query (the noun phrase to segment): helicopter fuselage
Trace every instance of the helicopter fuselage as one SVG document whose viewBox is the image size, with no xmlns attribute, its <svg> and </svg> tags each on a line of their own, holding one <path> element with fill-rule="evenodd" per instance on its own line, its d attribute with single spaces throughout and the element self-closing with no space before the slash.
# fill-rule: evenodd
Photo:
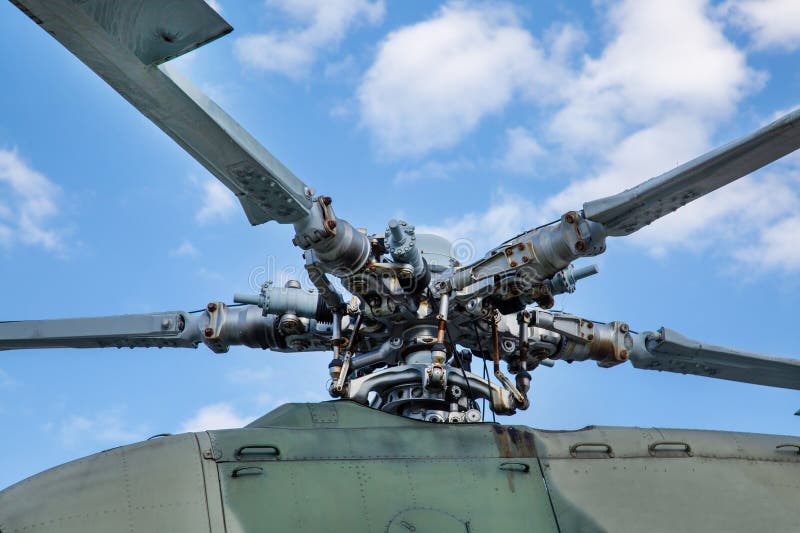
<svg viewBox="0 0 800 533">
<path fill-rule="evenodd" d="M 51 469 L 0 492 L 0 531 L 74 532 L 143 531 L 197 532 L 286 531 L 425 531 L 448 532 L 515 531 L 797 531 L 800 527 L 798 484 L 800 477 L 800 445 L 789 437 L 707 431 L 604 427 L 589 427 L 575 431 L 542 431 L 523 426 L 492 424 L 435 424 L 392 415 L 347 401 L 337 401 L 315 404 L 286 404 L 244 428 L 156 437 L 145 442 L 119 447 Z"/>
</svg>

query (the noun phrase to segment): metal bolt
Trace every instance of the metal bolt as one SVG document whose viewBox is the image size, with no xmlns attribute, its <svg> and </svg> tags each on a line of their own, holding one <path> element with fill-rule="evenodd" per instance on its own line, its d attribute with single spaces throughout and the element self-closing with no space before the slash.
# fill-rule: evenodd
<svg viewBox="0 0 800 533">
<path fill-rule="evenodd" d="M 395 219 L 391 219 L 388 223 L 388 231 L 391 235 L 394 240 L 399 243 L 402 242 L 404 234 L 402 226 L 406 225 L 404 221 L 399 221 Z M 399 252 L 403 253 L 402 248 Z"/>
<path fill-rule="evenodd" d="M 522 243 L 518 243 L 517 246 L 518 249 L 520 250 L 524 250 L 524 244 Z"/>
<path fill-rule="evenodd" d="M 579 240 L 575 243 L 575 247 L 576 251 L 581 252 L 585 250 L 586 249 L 586 245 L 585 241 L 581 240 Z"/>
<path fill-rule="evenodd" d="M 522 259 L 523 263 L 525 263 L 529 262 L 529 257 L 527 256 L 523 256 Z"/>
<path fill-rule="evenodd" d="M 216 311 L 217 309 L 217 304 L 212 302 L 207 305 L 207 308 L 208 312 L 212 313 Z"/>
<path fill-rule="evenodd" d="M 626 350 L 621 350 L 619 354 L 620 359 L 623 360 L 627 360 L 628 358 L 628 351 Z"/>
<path fill-rule="evenodd" d="M 335 229 L 337 224 L 335 220 L 328 220 L 326 223 L 327 227 L 331 230 Z"/>
<path fill-rule="evenodd" d="M 332 198 L 329 196 L 323 196 L 322 199 L 323 204 L 326 205 L 331 205 L 332 201 Z"/>
<path fill-rule="evenodd" d="M 509 266 L 513 268 L 518 266 L 518 263 L 515 261 L 511 261 Z"/>
<path fill-rule="evenodd" d="M 513 253 L 513 248 L 507 248 L 505 251 L 505 253 L 507 256 L 511 256 Z"/>
<path fill-rule="evenodd" d="M 628 333 L 629 329 L 629 326 L 625 323 L 621 323 L 619 327 L 620 332 L 624 334 L 624 333 Z"/>
<path fill-rule="evenodd" d="M 592 329 L 594 326 L 593 322 L 589 321 L 586 324 L 587 328 Z"/>
<path fill-rule="evenodd" d="M 214 335 L 214 331 L 213 329 L 209 327 L 210 328 L 205 328 L 204 333 L 205 336 L 209 338 L 213 336 Z"/>
<path fill-rule="evenodd" d="M 564 217 L 564 221 L 569 224 L 573 224 L 575 222 L 575 218 L 573 213 L 571 212 L 569 213 L 567 213 Z"/>
</svg>

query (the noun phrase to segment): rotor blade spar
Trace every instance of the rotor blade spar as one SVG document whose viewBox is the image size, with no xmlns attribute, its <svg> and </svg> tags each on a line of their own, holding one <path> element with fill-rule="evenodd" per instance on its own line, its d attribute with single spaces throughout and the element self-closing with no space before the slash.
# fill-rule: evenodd
<svg viewBox="0 0 800 533">
<path fill-rule="evenodd" d="M 800 148 L 800 108 L 784 116 L 751 134 L 709 152 L 672 170 L 615 195 L 585 203 L 582 210 L 586 219 L 604 224 L 607 235 L 616 236 L 628 235 L 686 204 L 759 169 L 766 165 L 783 157 Z"/>
<path fill-rule="evenodd" d="M 661 328 L 656 332 L 644 332 L 634 336 L 633 349 L 630 354 L 630 361 L 636 368 L 690 374 L 747 383 L 800 390 L 800 359 L 783 358 L 706 344 L 690 339 L 668 328 Z"/>
<path fill-rule="evenodd" d="M 232 27 L 203 0 L 162 1 L 157 0 L 107 1 L 43 0 L 10 0 L 160 128 L 237 195 L 251 223 L 260 224 L 270 220 L 292 222 L 306 215 L 311 205 L 306 186 L 207 96 L 174 71 L 159 67 L 165 62 L 203 45 L 232 31 Z"/>
<path fill-rule="evenodd" d="M 369 241 L 345 220 L 336 217 L 330 205 L 330 197 L 312 198 L 313 191 L 205 94 L 171 69 L 167 71 L 162 64 L 232 31 L 232 27 L 203 0 L 10 0 L 15 5 L 56 39 L 183 148 L 237 196 L 251 224 L 256 225 L 272 220 L 295 226 L 295 245 L 315 253 L 315 258 L 325 271 L 357 271 L 366 263 L 369 247 Z"/>
</svg>

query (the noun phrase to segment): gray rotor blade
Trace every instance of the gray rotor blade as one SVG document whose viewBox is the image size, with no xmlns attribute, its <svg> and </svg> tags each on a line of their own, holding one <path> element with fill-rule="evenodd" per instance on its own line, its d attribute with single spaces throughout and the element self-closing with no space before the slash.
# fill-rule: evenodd
<svg viewBox="0 0 800 533">
<path fill-rule="evenodd" d="M 630 361 L 636 368 L 674 372 L 776 387 L 800 390 L 800 359 L 781 358 L 701 343 L 687 338 L 669 328 L 662 328 L 655 332 L 644 332 L 634 336 L 634 347 L 630 354 Z"/>
<path fill-rule="evenodd" d="M 187 81 L 158 67 L 162 63 L 230 32 L 233 28 L 202 0 L 10 0 L 76 56 L 175 141 L 237 195 L 251 224 L 256 225 L 272 220 L 287 224 L 304 219 L 311 208 L 310 190 L 256 140 L 210 99 Z"/>
<path fill-rule="evenodd" d="M 0 351 L 7 350 L 53 348 L 144 348 L 149 347 L 196 348 L 202 343 L 215 353 L 226 353 L 232 345 L 283 352 L 323 351 L 331 348 L 329 337 L 318 329 L 318 319 L 325 323 L 330 319 L 325 313 L 306 319 L 303 331 L 292 331 L 291 340 L 303 343 L 290 343 L 277 326 L 279 315 L 264 312 L 258 305 L 227 305 L 222 302 L 210 302 L 205 310 L 190 313 L 178 311 L 100 317 L 0 322 Z M 276 299 L 272 307 L 280 306 L 280 299 Z"/>
<path fill-rule="evenodd" d="M 800 110 L 796 110 L 751 134 L 712 151 L 659 176 L 655 177 L 619 194 L 585 203 L 583 209 L 585 218 L 604 224 L 608 235 L 617 236 L 629 235 L 663 216 L 696 199 L 752 172 L 800 148 Z"/>
<path fill-rule="evenodd" d="M 158 313 L 86 318 L 0 322 L 0 350 L 44 348 L 170 347 L 196 348 L 201 341 L 201 334 L 195 316 L 182 312 L 163 312 Z"/>
</svg>

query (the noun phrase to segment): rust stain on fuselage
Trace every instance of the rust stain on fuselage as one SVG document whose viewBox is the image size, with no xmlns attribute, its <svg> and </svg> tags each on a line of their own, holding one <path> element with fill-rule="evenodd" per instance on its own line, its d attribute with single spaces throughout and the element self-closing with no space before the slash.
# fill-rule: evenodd
<svg viewBox="0 0 800 533">
<path fill-rule="evenodd" d="M 492 425 L 493 436 L 501 458 L 511 458 L 536 457 L 536 453 L 533 433 L 513 427 L 500 425 Z"/>
<path fill-rule="evenodd" d="M 535 458 L 536 454 L 534 440 L 534 436 L 531 432 L 501 425 L 492 425 L 492 433 L 499 453 L 499 457 L 504 458 Z M 515 492 L 514 479 L 515 473 L 509 469 L 506 474 L 510 492 Z"/>
</svg>

